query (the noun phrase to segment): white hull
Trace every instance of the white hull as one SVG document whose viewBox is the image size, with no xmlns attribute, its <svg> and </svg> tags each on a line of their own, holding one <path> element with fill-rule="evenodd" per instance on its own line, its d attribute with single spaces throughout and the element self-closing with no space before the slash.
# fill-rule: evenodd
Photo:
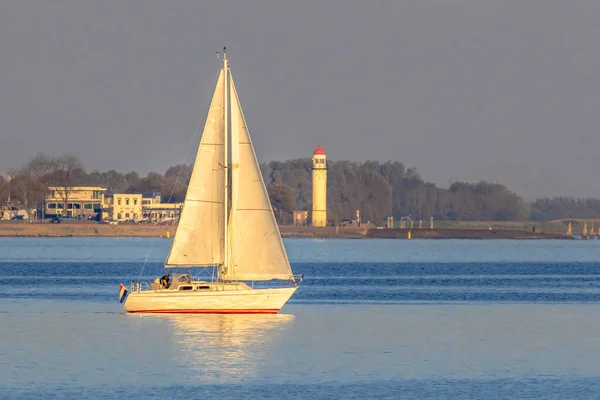
<svg viewBox="0 0 600 400">
<path fill-rule="evenodd" d="M 297 290 L 297 286 L 288 288 L 245 289 L 239 290 L 209 291 L 154 290 L 149 290 L 129 293 L 123 308 L 128 312 L 153 313 L 202 313 L 235 314 L 251 313 L 274 314 L 278 312 L 293 294 Z"/>
</svg>

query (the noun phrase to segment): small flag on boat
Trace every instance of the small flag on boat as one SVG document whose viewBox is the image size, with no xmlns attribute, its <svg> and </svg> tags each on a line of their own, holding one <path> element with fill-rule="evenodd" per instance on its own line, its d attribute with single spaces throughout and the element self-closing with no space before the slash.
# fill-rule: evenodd
<svg viewBox="0 0 600 400">
<path fill-rule="evenodd" d="M 122 284 L 120 284 L 120 303 L 123 303 L 124 300 L 127 295 L 128 291 L 124 285 Z"/>
</svg>

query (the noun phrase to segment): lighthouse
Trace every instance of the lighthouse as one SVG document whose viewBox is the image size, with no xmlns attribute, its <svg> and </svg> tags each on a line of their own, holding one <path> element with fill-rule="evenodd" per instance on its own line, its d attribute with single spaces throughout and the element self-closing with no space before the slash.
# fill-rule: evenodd
<svg viewBox="0 0 600 400">
<path fill-rule="evenodd" d="M 312 189 L 312 225 L 318 227 L 322 227 L 326 226 L 327 218 L 327 208 L 326 204 L 327 188 L 327 177 L 326 154 L 320 143 L 318 144 L 318 148 L 314 151 L 312 159 Z"/>
</svg>

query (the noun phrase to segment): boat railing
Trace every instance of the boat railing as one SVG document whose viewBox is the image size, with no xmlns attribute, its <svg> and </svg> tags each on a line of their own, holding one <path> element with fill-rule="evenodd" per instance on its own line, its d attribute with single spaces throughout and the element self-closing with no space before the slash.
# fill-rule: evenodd
<svg viewBox="0 0 600 400">
<path fill-rule="evenodd" d="M 132 280 L 131 285 L 131 292 L 140 292 L 144 290 L 149 290 L 150 288 L 149 284 L 146 282 L 133 282 Z"/>
</svg>

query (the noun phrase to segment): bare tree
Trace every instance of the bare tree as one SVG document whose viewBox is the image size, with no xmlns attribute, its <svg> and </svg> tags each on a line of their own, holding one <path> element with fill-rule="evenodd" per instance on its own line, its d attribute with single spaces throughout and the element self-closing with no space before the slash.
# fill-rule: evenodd
<svg viewBox="0 0 600 400">
<path fill-rule="evenodd" d="M 4 176 L 0 175 L 0 205 L 4 205 L 3 204 L 6 200 L 8 196 L 8 184 L 7 180 Z M 1 213 L 0 216 L 1 218 Z"/>
<path fill-rule="evenodd" d="M 158 173 L 154 172 L 149 172 L 145 177 L 141 179 L 138 186 L 134 187 L 129 186 L 128 191 L 133 192 L 161 192 L 164 199 L 167 200 L 169 194 L 162 193 L 163 188 L 165 181 L 164 176 Z"/>
<path fill-rule="evenodd" d="M 50 175 L 50 181 L 56 188 L 57 193 L 63 202 L 64 206 L 63 210 L 66 213 L 68 209 L 69 198 L 74 188 L 82 182 L 86 176 L 83 163 L 81 161 L 78 157 L 72 154 L 66 154 L 53 161 L 53 171 Z"/>
<path fill-rule="evenodd" d="M 293 212 L 296 207 L 296 194 L 294 189 L 285 183 L 279 178 L 278 178 L 268 186 L 267 190 L 269 195 L 270 201 L 277 220 L 281 224 L 288 223 L 292 221 Z"/>
<path fill-rule="evenodd" d="M 162 193 L 167 203 L 182 202 L 185 200 L 186 193 L 191 177 L 193 166 L 191 165 L 185 165 L 181 164 L 170 167 L 166 172 L 164 176 L 164 182 L 162 188 Z"/>
<path fill-rule="evenodd" d="M 45 198 L 48 192 L 48 181 L 52 172 L 56 160 L 51 157 L 44 154 L 40 153 L 26 163 L 22 168 L 17 171 L 16 177 L 21 184 L 20 187 L 22 191 L 22 197 L 25 203 L 25 207 L 28 212 L 35 207 L 38 208 Z"/>
</svg>

